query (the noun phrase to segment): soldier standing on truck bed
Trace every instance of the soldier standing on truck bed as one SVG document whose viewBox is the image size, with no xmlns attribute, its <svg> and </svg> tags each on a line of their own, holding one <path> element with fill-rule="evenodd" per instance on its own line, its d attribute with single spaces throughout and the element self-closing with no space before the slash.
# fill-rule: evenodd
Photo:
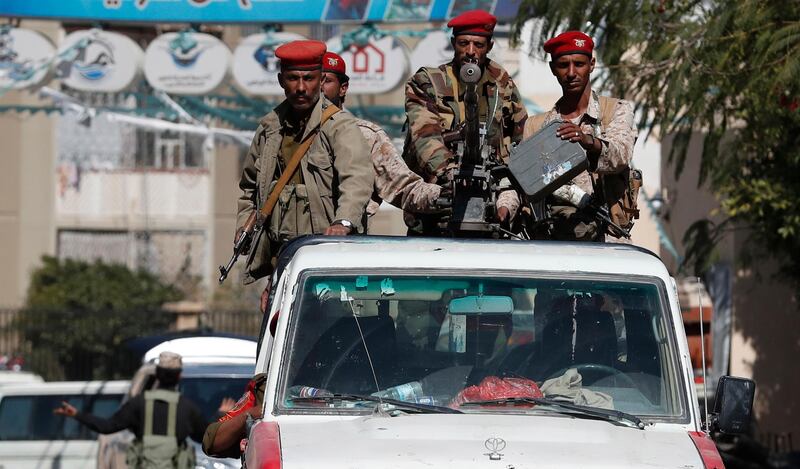
<svg viewBox="0 0 800 469">
<path fill-rule="evenodd" d="M 466 120 L 464 96 L 467 87 L 460 78 L 459 69 L 466 63 L 473 63 L 480 67 L 482 74 L 477 86 L 479 121 L 485 124 L 487 141 L 499 159 L 506 161 L 512 144 L 521 141 L 527 113 L 514 82 L 503 67 L 487 57 L 493 46 L 492 37 L 497 18 L 484 10 L 470 10 L 452 19 L 448 24 L 453 30 L 451 41 L 454 52 L 453 60 L 437 67 L 423 67 L 407 82 L 405 104 L 409 125 L 404 150 L 404 158 L 407 164 L 427 181 L 446 185 L 454 168 L 455 156 L 443 139 L 443 134 L 456 129 Z M 519 199 L 515 191 L 510 189 L 500 193 L 496 203 L 497 221 L 506 222 L 513 218 L 519 206 Z M 420 215 L 405 221 L 410 225 L 409 234 L 441 235 L 438 215 Z"/>
<path fill-rule="evenodd" d="M 593 40 L 582 32 L 568 31 L 545 42 L 544 50 L 551 55 L 550 68 L 562 89 L 562 96 L 550 111 L 530 117 L 525 124 L 524 135 L 526 139 L 554 120 L 563 122 L 556 132 L 561 139 L 578 143 L 585 149 L 589 162 L 589 169 L 575 177 L 570 183 L 571 193 L 579 193 L 570 203 L 555 200 L 551 204 L 551 216 L 553 220 L 553 238 L 559 240 L 604 241 L 606 232 L 589 212 L 589 203 L 607 204 L 612 221 L 629 231 L 638 215 L 636 201 L 641 183 L 641 173 L 630 169 L 637 135 L 632 104 L 628 101 L 598 95 L 591 87 L 590 75 L 594 69 Z"/>
<path fill-rule="evenodd" d="M 277 48 L 275 54 L 280 60 L 279 82 L 287 98 L 260 121 L 246 158 L 239 186 L 242 192 L 238 202 L 237 235 L 252 222 L 263 222 L 264 228 L 253 241 L 247 261 L 244 282 L 250 283 L 271 273 L 273 259 L 282 244 L 299 235 L 320 234 L 341 236 L 364 231 L 365 209 L 372 193 L 374 176 L 369 158 L 369 151 L 353 116 L 342 112 L 321 94 L 322 60 L 327 48 L 323 42 L 303 40 L 287 43 Z M 270 197 L 278 196 L 274 207 L 265 221 L 259 212 Z M 262 293 L 261 310 L 265 308 L 270 284 Z M 282 175 L 290 176 L 283 187 L 276 187 Z"/>
<path fill-rule="evenodd" d="M 356 117 L 356 123 L 368 145 L 375 176 L 373 195 L 367 207 L 367 214 L 370 218 L 376 213 L 383 200 L 409 213 L 429 210 L 434 207 L 442 189 L 438 184 L 427 183 L 417 174 L 409 169 L 387 134 L 379 125 Z M 342 57 L 332 52 L 327 52 L 324 57 L 322 70 L 323 74 L 322 93 L 335 105 L 343 109 L 349 87 L 349 78 L 346 72 L 346 63 Z"/>
</svg>

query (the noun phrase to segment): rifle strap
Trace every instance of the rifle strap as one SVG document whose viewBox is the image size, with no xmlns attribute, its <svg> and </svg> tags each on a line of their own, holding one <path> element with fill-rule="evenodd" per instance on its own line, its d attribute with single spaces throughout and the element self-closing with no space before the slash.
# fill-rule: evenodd
<svg viewBox="0 0 800 469">
<path fill-rule="evenodd" d="M 453 92 L 453 96 L 458 106 L 459 112 L 458 121 L 460 122 L 464 121 L 465 117 L 465 104 L 459 99 L 458 86 L 458 81 L 454 74 L 453 67 L 447 64 L 446 68 Z"/>
<path fill-rule="evenodd" d="M 299 146 L 292 155 L 290 160 L 279 178 L 260 211 L 261 217 L 265 220 L 269 217 L 277 202 L 281 192 L 290 179 L 291 179 L 299 167 L 299 163 L 310 147 L 316 135 L 320 130 L 321 126 L 336 113 L 340 111 L 338 107 L 330 103 L 327 108 L 323 111 L 320 122 L 317 126 L 308 133 Z"/>
<path fill-rule="evenodd" d="M 614 111 L 619 100 L 620 99 L 603 96 L 599 96 L 598 98 L 600 110 L 599 115 L 600 113 L 599 119 L 604 130 L 608 128 L 612 121 L 614 116 Z"/>
</svg>

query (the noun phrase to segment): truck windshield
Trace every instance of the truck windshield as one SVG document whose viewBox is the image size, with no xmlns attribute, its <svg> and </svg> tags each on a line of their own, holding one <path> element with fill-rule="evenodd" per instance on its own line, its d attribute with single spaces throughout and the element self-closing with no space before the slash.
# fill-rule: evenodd
<svg viewBox="0 0 800 469">
<path fill-rule="evenodd" d="M 525 278 L 509 276 L 472 277 L 440 275 L 394 275 L 322 276 L 306 275 L 290 319 L 289 340 L 283 362 L 278 405 L 282 412 L 374 408 L 374 400 L 334 399 L 330 396 L 377 396 L 420 404 L 453 408 L 466 412 L 520 412 L 527 407 L 546 410 L 531 399 L 541 397 L 589 407 L 615 410 L 652 419 L 682 417 L 684 398 L 676 363 L 677 357 L 663 290 L 655 280 L 622 281 L 601 278 Z"/>
</svg>

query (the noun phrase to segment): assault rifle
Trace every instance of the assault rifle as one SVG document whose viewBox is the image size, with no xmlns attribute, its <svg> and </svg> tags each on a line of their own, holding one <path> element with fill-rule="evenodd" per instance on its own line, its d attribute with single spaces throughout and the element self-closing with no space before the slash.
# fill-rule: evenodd
<svg viewBox="0 0 800 469">
<path fill-rule="evenodd" d="M 220 276 L 218 280 L 221 285 L 224 282 L 240 255 L 249 251 L 253 239 L 257 233 L 261 228 L 261 224 L 257 224 L 257 220 L 259 212 L 254 210 L 248 218 L 242 228 L 238 231 L 234 242 L 233 253 L 226 266 L 219 266 Z"/>
</svg>

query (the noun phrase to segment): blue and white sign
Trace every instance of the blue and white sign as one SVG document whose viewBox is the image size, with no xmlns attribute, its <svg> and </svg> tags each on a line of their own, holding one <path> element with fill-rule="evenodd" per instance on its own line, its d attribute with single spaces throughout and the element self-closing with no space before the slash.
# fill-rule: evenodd
<svg viewBox="0 0 800 469">
<path fill-rule="evenodd" d="M 256 95 L 282 95 L 283 91 L 279 84 L 277 77 L 280 65 L 279 60 L 274 53 L 275 49 L 282 44 L 290 41 L 304 39 L 300 34 L 286 32 L 272 32 L 268 33 L 251 35 L 243 39 L 234 51 L 232 70 L 233 77 L 237 86 L 245 92 Z"/>
<path fill-rule="evenodd" d="M 80 30 L 69 34 L 61 44 L 60 52 L 69 58 L 58 65 L 60 76 L 66 85 L 77 90 L 93 92 L 117 92 L 128 88 L 139 78 L 143 59 L 143 51 L 132 39 L 121 34 L 97 30 Z M 72 54 L 64 54 L 64 51 L 73 50 Z M 86 45 L 80 45 L 83 40 Z"/>
<path fill-rule="evenodd" d="M 513 19 L 522 0 L 0 0 L 0 16 L 105 21 L 142 22 L 211 23 L 262 23 L 313 22 L 411 22 L 444 21 L 466 10 L 477 8 L 482 8 L 494 13 L 502 22 Z"/>
<path fill-rule="evenodd" d="M 350 78 L 348 94 L 378 94 L 392 90 L 408 77 L 408 52 L 406 47 L 401 41 L 388 36 L 378 40 L 370 39 L 368 43 L 363 45 L 352 44 L 347 50 L 341 51 L 342 47 L 341 36 L 336 36 L 327 42 L 327 50 L 339 53 L 345 61 L 347 74 Z"/>
<path fill-rule="evenodd" d="M 212 35 L 193 32 L 166 33 L 155 39 L 148 47 L 145 53 L 144 72 L 148 83 L 154 88 L 168 93 L 184 95 L 202 95 L 211 92 L 225 80 L 231 59 L 231 53 L 224 43 Z"/>
<path fill-rule="evenodd" d="M 22 89 L 35 86 L 47 79 L 50 69 L 51 62 L 55 54 L 55 47 L 48 38 L 35 31 L 17 28 L 6 28 L 0 27 L 0 89 Z"/>
</svg>

